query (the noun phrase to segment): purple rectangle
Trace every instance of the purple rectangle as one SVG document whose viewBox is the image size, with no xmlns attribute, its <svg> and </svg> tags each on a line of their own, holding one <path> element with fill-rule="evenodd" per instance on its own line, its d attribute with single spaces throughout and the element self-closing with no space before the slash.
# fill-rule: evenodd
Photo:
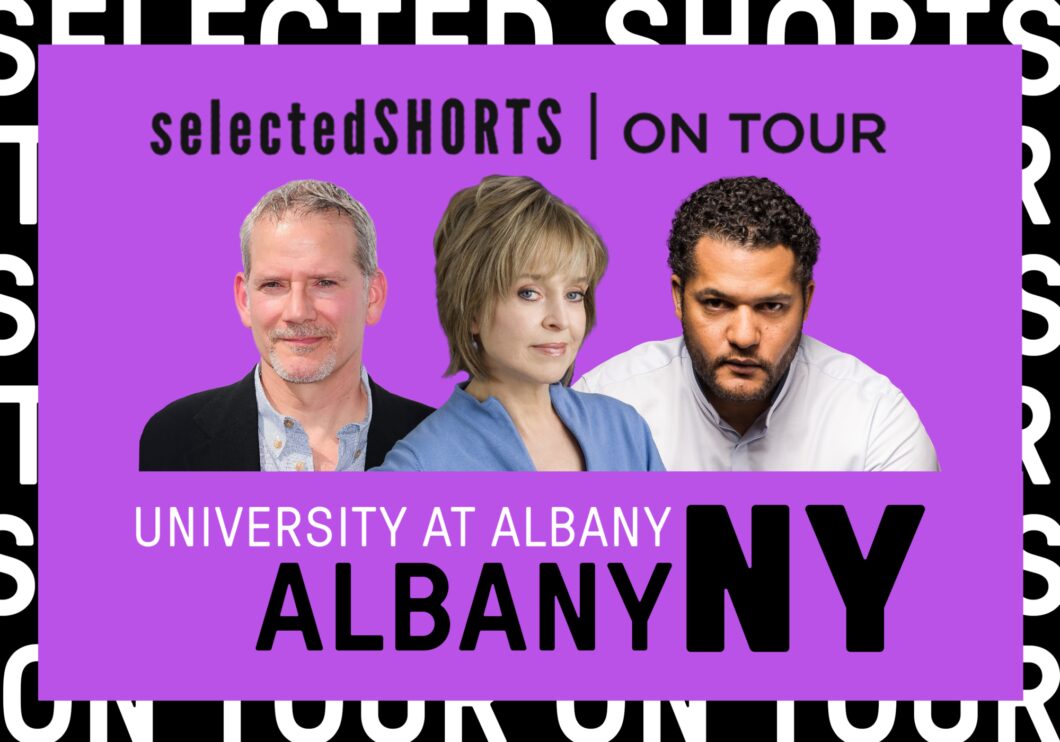
<svg viewBox="0 0 1060 742">
<path fill-rule="evenodd" d="M 811 48 L 300 48 L 46 47 L 40 51 L 40 696 L 47 698 L 261 699 L 422 698 L 999 699 L 1022 692 L 1022 599 L 1019 340 L 1020 210 L 1020 56 L 1015 47 Z M 640 342 L 680 334 L 671 303 L 665 241 L 674 210 L 692 190 L 720 176 L 761 175 L 775 179 L 809 211 L 823 239 L 807 332 L 887 374 L 914 404 L 938 451 L 938 474 L 383 474 L 315 476 L 297 483 L 287 475 L 138 473 L 137 438 L 150 415 L 178 396 L 234 382 L 254 365 L 257 353 L 232 304 L 232 279 L 240 267 L 238 225 L 263 192 L 298 177 L 333 180 L 363 202 L 375 220 L 390 293 L 383 321 L 365 337 L 365 365 L 383 386 L 435 406 L 451 392 L 445 339 L 436 321 L 431 237 L 451 194 L 495 173 L 532 176 L 580 211 L 609 245 L 610 266 L 598 292 L 598 323 L 578 358 L 581 372 Z M 749 556 L 751 505 L 787 504 L 790 517 L 790 650 L 751 653 L 728 600 L 724 652 L 686 651 L 686 506 L 724 504 Z M 294 153 L 286 128 L 280 154 L 232 154 L 222 133 L 219 154 L 153 153 L 152 116 L 196 112 L 208 123 L 213 99 L 222 114 L 279 112 L 284 127 L 293 102 L 308 116 L 344 113 L 386 98 L 396 101 L 402 123 L 411 99 L 434 101 L 433 150 L 410 155 L 403 122 L 396 154 Z M 237 545 L 189 548 L 137 545 L 135 508 L 249 509 L 407 505 L 402 541 L 390 549 L 377 521 L 367 547 L 250 547 L 244 530 Z M 814 504 L 843 504 L 866 552 L 886 505 L 923 504 L 925 513 L 886 607 L 886 646 L 882 652 L 847 652 L 844 606 L 805 513 Z M 533 508 L 538 527 L 554 505 L 584 514 L 590 508 L 671 507 L 660 547 L 489 547 L 500 507 Z M 885 150 L 773 152 L 754 135 L 744 153 L 733 112 L 835 120 L 835 114 L 874 113 L 886 120 Z M 452 632 L 441 648 L 420 652 L 394 650 L 393 564 L 431 561 L 447 573 Z M 575 593 L 578 562 L 596 563 L 596 649 L 577 652 L 560 618 L 556 651 L 538 649 L 537 564 L 556 561 Z M 497 632 L 486 632 L 473 652 L 457 649 L 476 582 L 485 562 L 503 562 L 529 649 L 514 652 Z M 280 562 L 300 563 L 325 648 L 307 652 L 298 635 L 282 635 L 271 652 L 254 648 Z M 649 625 L 648 650 L 630 649 L 630 623 L 605 565 L 624 562 L 639 593 L 657 561 L 674 564 Z M 709 119 L 707 152 L 665 138 L 653 153 L 636 153 L 623 138 L 626 123 L 637 113 Z M 335 651 L 335 566 L 352 564 L 353 630 L 384 635 L 383 651 Z M 422 532 L 435 505 L 476 507 L 466 547 L 421 546 Z M 474 100 L 496 101 L 498 154 L 475 154 Z M 466 104 L 466 138 L 458 154 L 442 147 L 441 104 L 451 98 Z M 559 151 L 545 154 L 536 139 L 549 136 L 535 108 L 545 98 L 558 101 Z M 513 99 L 530 99 L 517 153 Z M 640 145 L 652 139 L 649 121 L 632 130 Z"/>
</svg>

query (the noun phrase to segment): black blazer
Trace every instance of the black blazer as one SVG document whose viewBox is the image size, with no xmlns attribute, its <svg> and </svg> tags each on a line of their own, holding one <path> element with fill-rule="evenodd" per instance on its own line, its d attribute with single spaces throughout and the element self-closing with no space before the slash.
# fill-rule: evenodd
<svg viewBox="0 0 1060 742">
<path fill-rule="evenodd" d="M 246 377 L 232 385 L 194 394 L 175 401 L 157 413 L 147 422 L 140 439 L 139 467 L 141 471 L 260 471 L 256 394 L 252 370 Z M 391 394 L 369 379 L 373 410 L 365 455 L 365 469 L 381 465 L 388 451 L 433 411 L 431 407 Z"/>
</svg>

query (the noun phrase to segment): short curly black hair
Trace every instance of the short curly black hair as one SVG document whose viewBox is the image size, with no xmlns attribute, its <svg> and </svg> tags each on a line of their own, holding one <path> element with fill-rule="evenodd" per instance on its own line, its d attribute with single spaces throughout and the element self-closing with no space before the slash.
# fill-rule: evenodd
<svg viewBox="0 0 1060 742">
<path fill-rule="evenodd" d="M 796 260 L 795 277 L 805 291 L 813 276 L 813 268 L 817 260 L 820 240 L 809 216 L 801 206 L 777 184 L 767 178 L 755 177 L 717 179 L 695 191 L 680 207 L 675 214 L 668 240 L 670 268 L 683 284 L 695 273 L 695 246 L 704 237 L 731 242 L 750 249 L 771 247 L 781 245 L 793 251 Z"/>
</svg>

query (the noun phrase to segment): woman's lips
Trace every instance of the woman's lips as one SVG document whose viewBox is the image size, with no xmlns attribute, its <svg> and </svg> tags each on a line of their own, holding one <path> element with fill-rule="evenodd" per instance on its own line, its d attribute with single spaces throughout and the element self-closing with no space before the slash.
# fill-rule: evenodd
<svg viewBox="0 0 1060 742">
<path fill-rule="evenodd" d="M 567 343 L 548 343 L 530 346 L 534 349 L 546 355 L 554 357 L 559 357 L 565 354 L 567 349 Z"/>
</svg>

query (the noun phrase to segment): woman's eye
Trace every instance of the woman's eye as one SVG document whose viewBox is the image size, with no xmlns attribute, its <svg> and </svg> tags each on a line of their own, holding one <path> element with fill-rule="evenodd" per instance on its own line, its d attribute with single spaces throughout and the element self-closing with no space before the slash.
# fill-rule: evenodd
<svg viewBox="0 0 1060 742">
<path fill-rule="evenodd" d="M 572 290 L 574 291 L 569 291 L 566 295 L 567 300 L 573 302 L 579 302 L 583 301 L 585 296 L 585 292 L 578 290 Z"/>
<path fill-rule="evenodd" d="M 539 296 L 539 294 L 536 290 L 528 288 L 524 288 L 517 291 L 517 296 L 522 299 L 532 301 L 536 300 Z"/>
</svg>

